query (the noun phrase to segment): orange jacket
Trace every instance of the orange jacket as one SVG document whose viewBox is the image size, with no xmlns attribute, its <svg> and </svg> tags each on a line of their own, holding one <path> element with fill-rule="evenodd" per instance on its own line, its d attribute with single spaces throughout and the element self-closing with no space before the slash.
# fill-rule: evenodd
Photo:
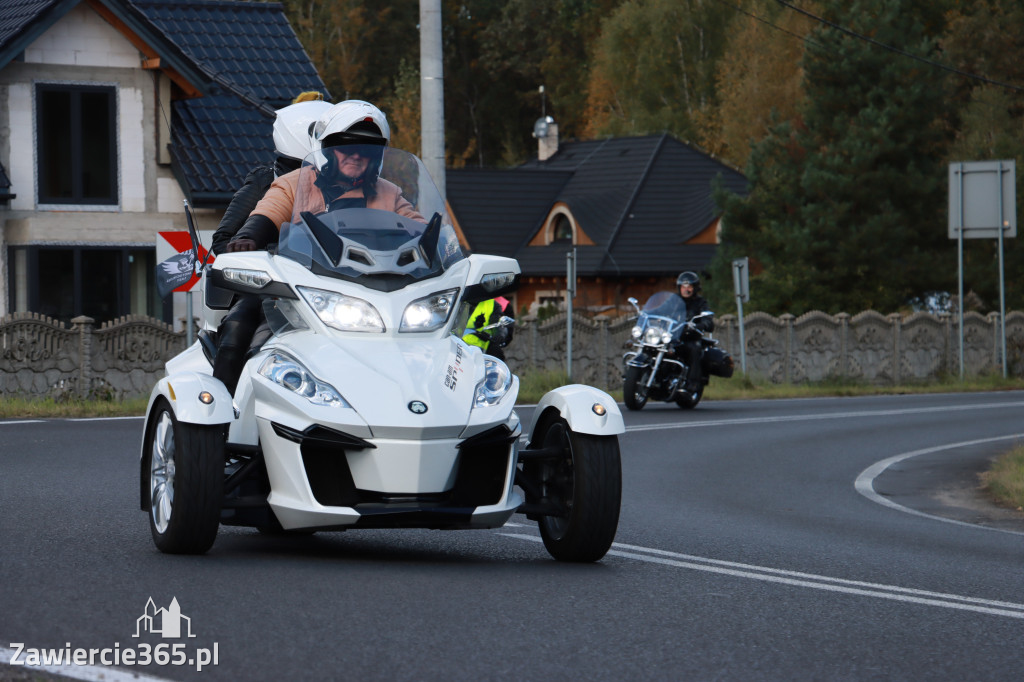
<svg viewBox="0 0 1024 682">
<path fill-rule="evenodd" d="M 268 191 L 256 205 L 250 215 L 261 215 L 270 219 L 279 229 L 283 223 L 291 221 L 293 213 L 308 210 L 315 214 L 325 212 L 325 203 L 320 189 L 313 184 L 314 174 L 308 172 L 304 174 L 298 169 L 275 179 Z M 391 211 L 422 222 L 427 222 L 402 195 L 402 190 L 396 185 L 384 179 L 378 179 L 376 186 L 376 196 L 367 201 L 367 208 Z M 299 188 L 300 175 L 309 186 L 303 188 L 302 194 L 305 198 L 307 206 L 294 207 Z M 356 188 L 342 195 L 342 198 L 357 198 L 363 196 L 362 188 Z"/>
</svg>

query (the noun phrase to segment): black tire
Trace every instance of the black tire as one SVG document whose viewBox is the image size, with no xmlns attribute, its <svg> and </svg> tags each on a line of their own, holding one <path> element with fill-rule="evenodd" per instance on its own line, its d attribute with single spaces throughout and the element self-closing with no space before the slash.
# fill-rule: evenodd
<svg viewBox="0 0 1024 682">
<path fill-rule="evenodd" d="M 644 367 L 629 366 L 625 374 L 623 392 L 624 403 L 629 410 L 641 410 L 646 404 L 648 399 L 647 388 L 647 383 L 651 370 L 650 366 Z"/>
<path fill-rule="evenodd" d="M 573 432 L 561 417 L 551 421 L 538 437 L 545 447 L 562 446 L 565 456 L 544 462 L 537 468 L 544 497 L 563 504 L 569 513 L 565 517 L 543 516 L 539 519 L 539 530 L 545 546 L 555 560 L 571 562 L 594 562 L 602 558 L 611 546 L 616 533 L 621 501 L 621 465 L 617 436 L 596 436 Z"/>
<path fill-rule="evenodd" d="M 226 431 L 224 425 L 198 425 L 179 422 L 166 401 L 157 404 L 146 441 L 146 466 L 143 473 L 148 477 L 148 501 L 150 530 L 155 544 L 162 552 L 174 554 L 203 554 L 211 548 L 216 538 L 223 498 Z"/>
<path fill-rule="evenodd" d="M 691 394 L 683 393 L 677 394 L 675 401 L 678 406 L 682 409 L 694 409 L 699 403 L 702 397 L 705 385 L 701 384 L 696 393 Z"/>
</svg>

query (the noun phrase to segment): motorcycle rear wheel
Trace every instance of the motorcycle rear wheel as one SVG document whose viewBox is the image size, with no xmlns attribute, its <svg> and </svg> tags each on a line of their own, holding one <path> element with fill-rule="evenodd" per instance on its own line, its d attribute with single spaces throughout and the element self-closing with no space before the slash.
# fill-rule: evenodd
<svg viewBox="0 0 1024 682">
<path fill-rule="evenodd" d="M 624 403 L 629 410 L 641 410 L 646 405 L 648 398 L 648 389 L 647 384 L 651 369 L 649 366 L 645 367 L 637 367 L 631 366 L 627 368 L 624 380 L 623 395 Z"/>
<path fill-rule="evenodd" d="M 154 543 L 163 553 L 180 554 L 203 554 L 213 546 L 218 531 L 224 484 L 225 427 L 221 425 L 199 425 L 179 422 L 165 400 L 158 404 L 146 442 L 149 500 L 149 524 Z"/>
<path fill-rule="evenodd" d="M 561 447 L 565 455 L 541 464 L 540 479 L 544 497 L 562 504 L 567 512 L 565 516 L 542 516 L 539 521 L 539 529 L 545 547 L 555 560 L 571 562 L 594 562 L 602 558 L 611 546 L 616 533 L 621 501 L 621 460 L 617 436 L 598 436 L 574 432 L 563 418 L 556 418 L 547 424 L 537 436 L 545 448 Z"/>
</svg>

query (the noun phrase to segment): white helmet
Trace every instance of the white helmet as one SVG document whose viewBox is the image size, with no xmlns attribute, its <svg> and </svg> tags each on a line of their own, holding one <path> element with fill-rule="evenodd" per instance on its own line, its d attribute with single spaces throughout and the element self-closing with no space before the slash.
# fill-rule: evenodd
<svg viewBox="0 0 1024 682">
<path fill-rule="evenodd" d="M 334 105 L 320 116 L 313 129 L 313 151 L 318 151 L 325 147 L 334 146 L 339 143 L 355 143 L 364 142 L 380 145 L 382 139 L 384 147 L 390 142 L 390 129 L 385 114 L 375 106 L 362 100 L 347 100 Z"/>
<path fill-rule="evenodd" d="M 318 119 L 334 106 L 322 100 L 315 100 L 296 103 L 277 110 L 273 128 L 273 138 L 278 159 L 275 163 L 275 173 L 279 175 L 299 167 L 300 163 L 312 150 L 311 131 Z"/>
</svg>

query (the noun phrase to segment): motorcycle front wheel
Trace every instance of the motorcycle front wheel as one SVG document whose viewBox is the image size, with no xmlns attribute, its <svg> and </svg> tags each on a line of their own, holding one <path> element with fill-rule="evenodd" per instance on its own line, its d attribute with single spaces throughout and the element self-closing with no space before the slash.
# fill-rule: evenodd
<svg viewBox="0 0 1024 682">
<path fill-rule="evenodd" d="M 563 513 L 559 515 L 543 516 L 539 519 L 539 531 L 546 549 L 555 560 L 571 562 L 592 562 L 601 559 L 612 545 L 617 529 L 621 500 L 621 462 L 617 436 L 597 436 L 574 432 L 563 418 L 557 418 L 544 425 L 537 435 L 545 448 L 559 448 L 562 454 L 549 460 L 535 464 L 534 473 L 540 481 L 543 497 L 559 505 Z"/>
<path fill-rule="evenodd" d="M 705 385 L 701 384 L 695 393 L 679 393 L 675 399 L 676 404 L 682 409 L 692 409 L 696 407 L 700 401 L 702 397 Z"/>
<path fill-rule="evenodd" d="M 623 395 L 624 403 L 629 410 L 640 410 L 645 406 L 648 399 L 648 389 L 647 384 L 651 370 L 650 366 L 642 367 L 629 366 L 627 369 L 624 380 Z"/>
<path fill-rule="evenodd" d="M 162 552 L 174 554 L 203 554 L 212 547 L 218 531 L 224 484 L 224 455 L 226 435 L 224 425 L 207 426 L 179 422 L 166 401 L 160 401 L 151 424 L 146 442 L 149 500 L 149 522 L 154 543 Z"/>
</svg>

